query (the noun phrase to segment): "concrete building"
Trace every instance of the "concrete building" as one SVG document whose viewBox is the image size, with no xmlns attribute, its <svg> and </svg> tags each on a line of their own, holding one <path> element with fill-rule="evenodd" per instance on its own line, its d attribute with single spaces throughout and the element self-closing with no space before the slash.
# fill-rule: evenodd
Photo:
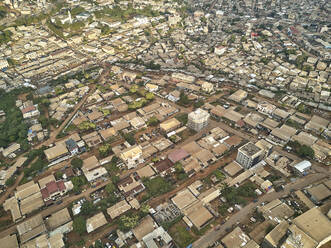
<svg viewBox="0 0 331 248">
<path fill-rule="evenodd" d="M 247 169 L 253 166 L 259 162 L 262 158 L 264 154 L 263 150 L 257 146 L 250 142 L 249 142 L 238 149 L 238 152 L 237 156 L 236 161 L 245 168 Z"/>
<path fill-rule="evenodd" d="M 199 108 L 189 114 L 188 117 L 188 121 L 187 126 L 192 129 L 198 132 L 199 131 L 208 125 L 208 122 L 210 115 L 208 112 Z"/>
</svg>

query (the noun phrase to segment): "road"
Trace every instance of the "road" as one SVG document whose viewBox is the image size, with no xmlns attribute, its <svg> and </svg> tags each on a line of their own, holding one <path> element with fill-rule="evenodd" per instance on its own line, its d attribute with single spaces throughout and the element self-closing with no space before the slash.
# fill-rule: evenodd
<svg viewBox="0 0 331 248">
<path fill-rule="evenodd" d="M 328 175 L 322 173 L 310 174 L 303 178 L 298 179 L 296 182 L 287 184 L 284 191 L 277 192 L 273 192 L 268 194 L 266 194 L 259 198 L 258 202 L 254 203 L 253 202 L 244 207 L 244 208 L 230 217 L 228 221 L 227 221 L 221 226 L 219 230 L 212 230 L 208 232 L 203 236 L 192 244 L 194 248 L 206 248 L 214 243 L 222 237 L 228 233 L 226 231 L 238 222 L 240 222 L 250 216 L 253 212 L 257 206 L 266 201 L 270 201 L 281 198 L 289 194 L 291 190 L 301 189 L 324 178 L 328 177 Z"/>
<path fill-rule="evenodd" d="M 89 93 L 84 96 L 81 100 L 75 107 L 74 109 L 69 115 L 61 124 L 57 129 L 52 132 L 49 138 L 44 142 L 36 146 L 36 148 L 38 148 L 44 145 L 47 146 L 53 143 L 58 138 L 56 138 L 59 133 L 62 132 L 63 129 L 73 117 L 77 112 L 83 105 L 86 101 L 89 96 L 94 93 L 95 85 L 90 85 Z"/>
<path fill-rule="evenodd" d="M 71 203 L 83 197 L 88 198 L 90 194 L 100 189 L 105 186 L 110 182 L 106 181 L 94 188 L 90 188 L 78 195 L 72 195 L 67 197 L 63 197 L 62 199 L 62 203 L 57 205 L 57 204 L 50 206 L 44 209 L 39 211 L 38 214 L 41 214 L 43 218 L 52 214 L 64 208 L 65 208 Z M 6 236 L 16 232 L 16 227 L 17 223 L 10 226 L 5 230 L 1 232 L 0 233 L 0 238 L 2 238 Z M 33 217 L 31 216 L 29 217 L 24 219 L 19 222 L 25 221 Z"/>
</svg>

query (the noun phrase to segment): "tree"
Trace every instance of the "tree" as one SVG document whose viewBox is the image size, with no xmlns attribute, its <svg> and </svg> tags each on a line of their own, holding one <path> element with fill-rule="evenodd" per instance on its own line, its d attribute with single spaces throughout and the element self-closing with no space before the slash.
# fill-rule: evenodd
<svg viewBox="0 0 331 248">
<path fill-rule="evenodd" d="M 75 217 L 73 221 L 73 229 L 75 232 L 81 236 L 82 235 L 85 233 L 86 233 L 86 221 L 84 217 L 82 216 L 77 216 L 79 217 Z"/>
<path fill-rule="evenodd" d="M 135 227 L 138 223 L 139 217 L 136 215 L 130 216 L 124 215 L 120 217 L 118 225 L 119 225 L 119 229 L 123 231 L 128 231 Z"/>
<path fill-rule="evenodd" d="M 148 100 L 153 100 L 155 97 L 153 93 L 149 92 L 147 94 L 146 92 L 145 98 Z"/>
<path fill-rule="evenodd" d="M 89 121 L 84 121 L 78 125 L 78 128 L 83 131 L 86 131 L 91 129 L 95 129 L 96 127 L 97 126 L 93 123 Z"/>
<path fill-rule="evenodd" d="M 95 212 L 96 209 L 92 202 L 88 201 L 85 201 L 82 205 L 81 209 L 81 213 L 84 215 L 89 215 Z"/>
<path fill-rule="evenodd" d="M 105 145 L 101 145 L 98 150 L 99 150 L 99 152 L 100 156 L 104 158 L 105 157 L 106 157 L 110 154 L 111 150 L 111 148 L 110 144 L 103 144 Z"/>
<path fill-rule="evenodd" d="M 299 156 L 303 157 L 307 157 L 313 159 L 314 159 L 315 155 L 315 153 L 313 149 L 309 146 L 305 145 L 302 145 L 298 150 L 298 152 Z"/>
<path fill-rule="evenodd" d="M 147 125 L 150 126 L 157 126 L 159 122 L 159 120 L 154 116 L 153 116 L 147 121 Z"/>
<path fill-rule="evenodd" d="M 115 185 L 111 182 L 112 183 L 107 184 L 105 188 L 106 192 L 110 195 L 114 193 L 116 190 L 116 189 Z"/>
<path fill-rule="evenodd" d="M 7 187 L 12 186 L 15 182 L 15 177 L 11 176 L 13 177 L 10 177 L 10 178 L 6 180 L 5 184 Z"/>
<path fill-rule="evenodd" d="M 75 157 L 71 160 L 71 164 L 74 169 L 81 168 L 83 164 L 83 162 L 80 158 L 76 157 Z"/>
<path fill-rule="evenodd" d="M 75 176 L 77 177 L 73 177 L 71 180 L 74 186 L 73 190 L 76 192 L 79 192 L 81 187 L 85 185 L 87 182 L 86 178 L 83 176 Z"/>
</svg>

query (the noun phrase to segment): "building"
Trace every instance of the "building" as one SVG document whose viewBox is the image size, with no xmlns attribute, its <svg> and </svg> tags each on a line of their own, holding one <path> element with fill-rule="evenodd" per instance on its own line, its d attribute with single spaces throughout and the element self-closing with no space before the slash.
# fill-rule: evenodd
<svg viewBox="0 0 331 248">
<path fill-rule="evenodd" d="M 198 132 L 202 129 L 208 125 L 208 122 L 210 114 L 206 111 L 199 108 L 189 114 L 188 117 L 188 121 L 187 126 L 192 129 Z"/>
<path fill-rule="evenodd" d="M 125 199 L 121 201 L 112 206 L 107 209 L 107 214 L 112 218 L 110 219 L 114 219 L 124 213 L 131 209 L 131 207 Z"/>
<path fill-rule="evenodd" d="M 71 139 L 69 139 L 65 141 L 66 146 L 68 150 L 71 154 L 71 155 L 75 155 L 79 153 L 79 148 L 75 140 Z"/>
<path fill-rule="evenodd" d="M 106 169 L 100 165 L 99 161 L 98 160 L 95 156 L 91 156 L 91 157 L 84 159 L 83 162 L 82 170 L 88 182 L 92 182 L 103 176 L 106 176 L 108 173 Z"/>
<path fill-rule="evenodd" d="M 16 234 L 11 234 L 13 235 L 8 235 L 0 239 L 0 243 L 3 248 L 15 248 L 19 247 L 17 238 Z"/>
<path fill-rule="evenodd" d="M 242 247 L 248 243 L 250 239 L 248 235 L 247 235 L 242 231 L 240 227 L 236 227 L 233 231 L 226 235 L 221 241 L 226 248 L 238 248 Z"/>
<path fill-rule="evenodd" d="M 101 212 L 97 214 L 91 217 L 86 220 L 86 227 L 87 233 L 90 233 L 102 226 L 108 223 L 103 213 Z"/>
<path fill-rule="evenodd" d="M 267 248 L 278 248 L 286 234 L 287 234 L 287 230 L 289 226 L 288 222 L 286 221 L 282 221 L 272 230 L 266 235 L 263 241 L 262 246 L 262 247 Z"/>
<path fill-rule="evenodd" d="M 64 181 L 60 180 L 58 181 L 53 181 L 46 183 L 45 187 L 40 189 L 42 196 L 43 200 L 46 202 L 50 200 L 54 200 L 61 196 L 63 196 L 67 191 Z"/>
<path fill-rule="evenodd" d="M 46 227 L 45 225 L 41 214 L 39 214 L 17 225 L 16 227 L 20 238 L 21 244 L 23 244 L 42 234 L 47 232 Z"/>
<path fill-rule="evenodd" d="M 120 157 L 125 164 L 127 165 L 128 169 L 135 168 L 136 166 L 144 161 L 142 155 L 142 149 L 140 145 L 136 145 L 128 148 L 121 152 Z"/>
<path fill-rule="evenodd" d="M 165 121 L 160 124 L 160 126 L 161 130 L 165 133 L 168 133 L 175 130 L 180 127 L 181 124 L 182 123 L 175 118 L 172 118 L 170 119 Z"/>
<path fill-rule="evenodd" d="M 45 150 L 44 152 L 48 161 L 51 162 L 55 160 L 63 157 L 67 155 L 68 155 L 69 152 L 65 144 L 61 143 L 56 145 L 55 146 Z"/>
<path fill-rule="evenodd" d="M 264 154 L 263 150 L 254 144 L 250 142 L 249 142 L 238 149 L 238 151 L 236 161 L 245 168 L 247 169 L 255 165 L 261 160 L 264 155 Z"/>
<path fill-rule="evenodd" d="M 306 175 L 311 168 L 311 163 L 307 160 L 303 160 L 305 161 L 302 161 L 293 166 L 294 171 L 298 174 L 301 175 Z"/>
<path fill-rule="evenodd" d="M 312 208 L 294 219 L 292 223 L 295 225 L 311 238 L 318 244 L 316 247 L 320 247 L 331 240 L 331 221 L 323 214 L 319 208 Z"/>
</svg>

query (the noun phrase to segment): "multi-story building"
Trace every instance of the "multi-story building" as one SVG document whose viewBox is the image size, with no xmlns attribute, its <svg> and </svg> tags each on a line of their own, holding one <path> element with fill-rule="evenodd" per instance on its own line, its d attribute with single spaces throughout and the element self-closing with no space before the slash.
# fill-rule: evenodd
<svg viewBox="0 0 331 248">
<path fill-rule="evenodd" d="M 262 159 L 264 155 L 264 151 L 261 148 L 250 142 L 242 146 L 238 149 L 238 153 L 237 156 L 236 161 L 240 164 L 245 168 L 247 169 L 255 165 Z"/>
<path fill-rule="evenodd" d="M 210 114 L 206 111 L 199 108 L 189 114 L 188 117 L 188 121 L 187 126 L 192 129 L 198 132 L 199 131 L 208 125 L 209 118 Z"/>
</svg>

